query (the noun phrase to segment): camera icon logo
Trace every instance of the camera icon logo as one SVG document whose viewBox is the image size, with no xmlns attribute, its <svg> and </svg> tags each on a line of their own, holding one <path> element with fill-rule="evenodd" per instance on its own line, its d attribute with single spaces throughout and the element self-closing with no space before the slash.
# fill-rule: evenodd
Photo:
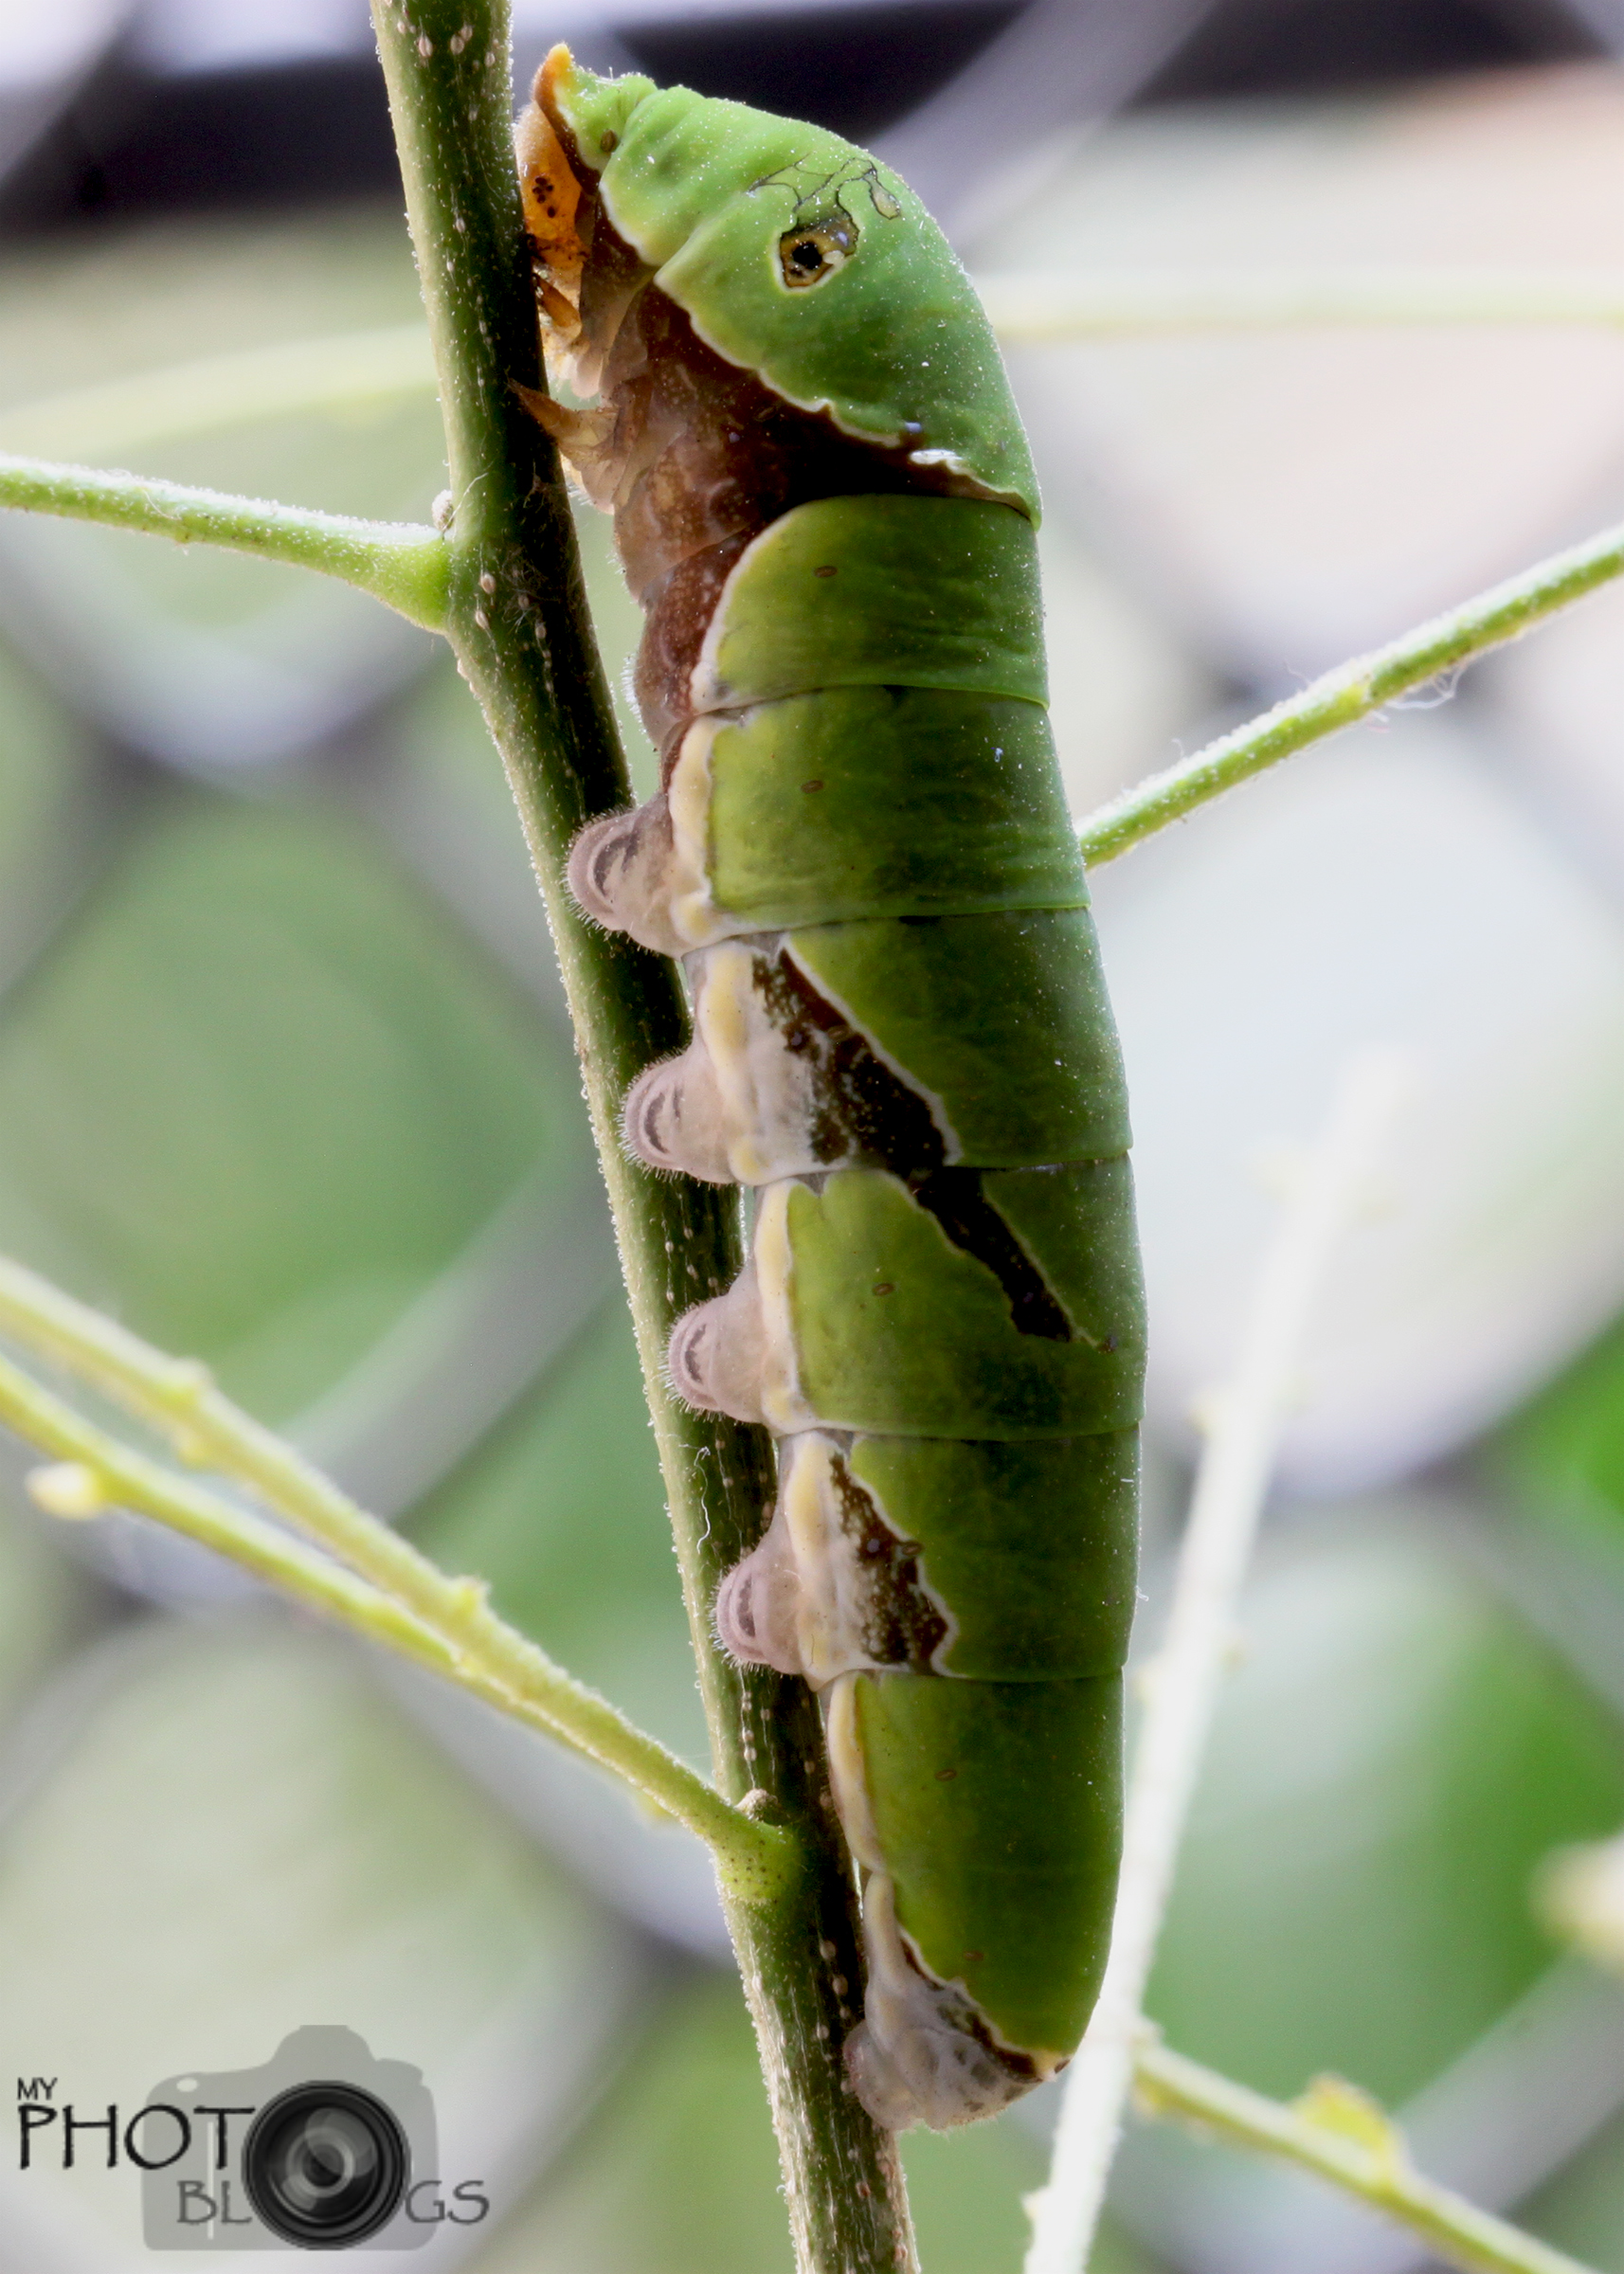
<svg viewBox="0 0 1624 2274">
<path fill-rule="evenodd" d="M 175 2076 L 155 2087 L 131 2123 L 141 2135 L 143 2240 L 156 2249 L 345 2249 L 367 2244 L 395 2249 L 422 2247 L 443 2223 L 476 2225 L 490 2210 L 480 2183 L 465 2180 L 446 2193 L 439 2175 L 435 2106 L 419 2069 L 404 2062 L 374 2059 L 362 2037 L 348 2029 L 312 2026 L 293 2031 L 262 2067 L 229 2074 Z"/>
</svg>

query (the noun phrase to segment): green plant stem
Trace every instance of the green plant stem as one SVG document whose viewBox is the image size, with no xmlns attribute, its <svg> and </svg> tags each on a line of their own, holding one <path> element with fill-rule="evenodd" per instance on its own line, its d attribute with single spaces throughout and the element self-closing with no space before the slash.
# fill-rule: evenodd
<svg viewBox="0 0 1624 2274">
<path fill-rule="evenodd" d="M 1183 2120 L 1202 2131 L 1291 2161 L 1362 2200 L 1423 2238 L 1439 2258 L 1472 2274 L 1590 2274 L 1581 2263 L 1521 2231 L 1413 2170 L 1395 2133 L 1391 2146 L 1377 2145 L 1333 2129 L 1153 2043 L 1145 2043 L 1135 2057 L 1136 2098 L 1149 2114 Z"/>
<path fill-rule="evenodd" d="M 630 793 L 589 623 L 557 455 L 513 392 L 541 383 L 536 311 L 512 153 L 506 9 L 496 0 L 373 0 L 444 414 L 451 486 L 449 635 L 507 767 L 558 948 L 592 1121 L 610 1198 L 667 1491 L 719 1787 L 799 1832 L 810 1861 L 798 1884 L 771 1905 L 727 1904 L 778 2132 L 791 2226 L 802 2274 L 896 2274 L 914 2259 L 895 2146 L 844 2088 L 842 2042 L 855 2019 L 859 1971 L 855 1889 L 829 1796 L 819 1711 L 803 1685 L 728 1662 L 712 1634 L 711 1608 L 719 1576 L 759 1538 L 774 1488 L 766 1434 L 677 1407 L 663 1380 L 664 1347 L 677 1316 L 729 1285 L 742 1262 L 737 1196 L 680 1179 L 657 1179 L 628 1160 L 619 1144 L 619 1107 L 635 1074 L 685 1041 L 685 1012 L 674 966 L 584 922 L 563 885 L 567 849 L 585 820 L 629 802 Z"/>
<path fill-rule="evenodd" d="M 91 1518 L 116 1506 L 135 1509 L 215 1550 L 309 1606 L 445 1672 L 452 1665 L 452 1650 L 407 1611 L 328 1559 L 313 1552 L 262 1517 L 242 1509 L 120 1443 L 7 1361 L 0 1357 L 0 1424 L 66 1468 L 34 1472 L 28 1485 L 42 1507 L 63 1518 Z"/>
<path fill-rule="evenodd" d="M 501 1710 L 539 1728 L 608 1771 L 710 1845 L 723 1879 L 742 1901 L 766 1901 L 798 1870 L 793 1848 L 781 1832 L 750 1820 L 649 1735 L 488 1612 L 481 1582 L 439 1575 L 446 1607 L 440 1617 L 421 1614 L 325 1554 L 314 1553 L 277 1525 L 135 1451 L 0 1357 L 0 1423 L 68 1468 L 38 1472 L 31 1486 L 40 1504 L 60 1517 L 94 1516 L 114 1506 L 134 1509 L 227 1558 L 304 1605 L 418 1661 Z"/>
<path fill-rule="evenodd" d="M 1078 831 L 1085 862 L 1095 865 L 1116 858 L 1147 838 L 1273 765 L 1433 681 L 1443 680 L 1446 695 L 1456 672 L 1478 657 L 1519 637 L 1560 610 L 1624 573 L 1624 525 L 1615 525 L 1586 541 L 1538 564 L 1377 650 L 1332 670 L 1259 717 L 1220 737 L 1188 759 L 1151 776 L 1085 819 Z"/>
<path fill-rule="evenodd" d="M 724 1883 L 744 1902 L 765 1901 L 797 1874 L 800 1859 L 791 1834 L 753 1820 L 491 1610 L 481 1582 L 445 1574 L 280 1440 L 223 1397 L 200 1363 L 169 1357 L 9 1259 L 0 1259 L 0 1331 L 36 1354 L 57 1361 L 168 1437 L 181 1456 L 243 1485 L 327 1552 L 313 1560 L 280 1529 L 135 1453 L 0 1360 L 0 1420 L 57 1457 L 81 1462 L 104 1482 L 104 1497 L 139 1507 L 367 1632 L 424 1657 L 464 1686 L 561 1737 L 707 1841 Z M 332 1588 L 336 1567 L 348 1593 L 312 1596 L 313 1571 Z"/>
<path fill-rule="evenodd" d="M 315 569 L 358 586 L 425 629 L 444 629 L 447 577 L 446 547 L 432 527 L 371 522 L 115 472 L 0 455 L 0 507 L 18 508 L 168 537 L 178 543 L 205 543 Z"/>
<path fill-rule="evenodd" d="M 1008 345 L 1049 344 L 1191 332 L 1374 326 L 1574 326 L 1624 330 L 1624 272 L 1413 267 L 1307 271 L 1011 271 L 977 277 L 977 289 L 996 331 Z"/>
</svg>

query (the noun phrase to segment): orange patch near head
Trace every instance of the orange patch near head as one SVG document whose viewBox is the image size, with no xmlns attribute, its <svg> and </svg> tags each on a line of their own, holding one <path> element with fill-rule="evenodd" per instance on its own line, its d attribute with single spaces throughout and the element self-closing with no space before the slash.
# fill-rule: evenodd
<svg viewBox="0 0 1624 2274">
<path fill-rule="evenodd" d="M 568 49 L 561 45 L 551 50 L 537 75 L 532 102 L 515 124 L 515 152 L 521 186 L 525 225 L 540 269 L 543 310 L 549 323 L 568 341 L 578 331 L 581 279 L 586 250 L 575 226 L 583 190 L 553 120 L 550 98 L 557 79 L 572 65 Z"/>
</svg>

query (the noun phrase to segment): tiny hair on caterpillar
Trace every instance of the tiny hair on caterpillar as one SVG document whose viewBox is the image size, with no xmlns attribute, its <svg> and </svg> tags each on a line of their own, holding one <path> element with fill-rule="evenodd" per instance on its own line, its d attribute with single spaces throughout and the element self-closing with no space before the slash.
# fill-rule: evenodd
<svg viewBox="0 0 1624 2274">
<path fill-rule="evenodd" d="M 811 1683 L 823 1699 L 835 1803 L 861 1886 L 867 1984 L 863 2014 L 834 2057 L 879 2123 L 946 2128 L 989 2115 L 1065 2066 L 1090 2019 L 1109 1943 L 1121 1839 L 1122 1670 L 1133 1606 L 1145 1326 L 1120 1056 L 1048 719 L 1032 461 L 992 334 L 963 269 L 917 197 L 882 164 L 830 132 L 639 77 L 597 78 L 554 48 L 515 135 L 548 369 L 570 400 L 525 394 L 590 501 L 613 514 L 618 557 L 645 619 L 633 686 L 661 766 L 656 797 L 587 825 L 569 857 L 569 886 L 588 916 L 683 963 L 695 1020 L 687 1051 L 646 1071 L 624 1100 L 624 1142 L 650 1166 L 752 1188 L 751 1254 L 731 1289 L 677 1322 L 667 1365 L 680 1397 L 773 1432 L 780 1481 L 759 1544 L 722 1581 L 714 1623 L 730 1652 Z"/>
</svg>

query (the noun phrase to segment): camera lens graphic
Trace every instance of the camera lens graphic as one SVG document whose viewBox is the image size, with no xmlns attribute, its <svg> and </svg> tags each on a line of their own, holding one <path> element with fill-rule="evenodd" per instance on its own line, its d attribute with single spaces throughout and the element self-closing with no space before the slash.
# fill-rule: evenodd
<svg viewBox="0 0 1624 2274">
<path fill-rule="evenodd" d="M 259 2220 L 280 2239 L 305 2248 L 344 2248 L 370 2239 L 393 2217 L 404 2197 L 409 2175 L 409 2157 L 402 2127 L 388 2106 L 365 2088 L 339 2082 L 311 2082 L 288 2089 L 264 2105 L 254 2118 L 244 2144 L 242 2167 L 244 2191 Z"/>
</svg>

